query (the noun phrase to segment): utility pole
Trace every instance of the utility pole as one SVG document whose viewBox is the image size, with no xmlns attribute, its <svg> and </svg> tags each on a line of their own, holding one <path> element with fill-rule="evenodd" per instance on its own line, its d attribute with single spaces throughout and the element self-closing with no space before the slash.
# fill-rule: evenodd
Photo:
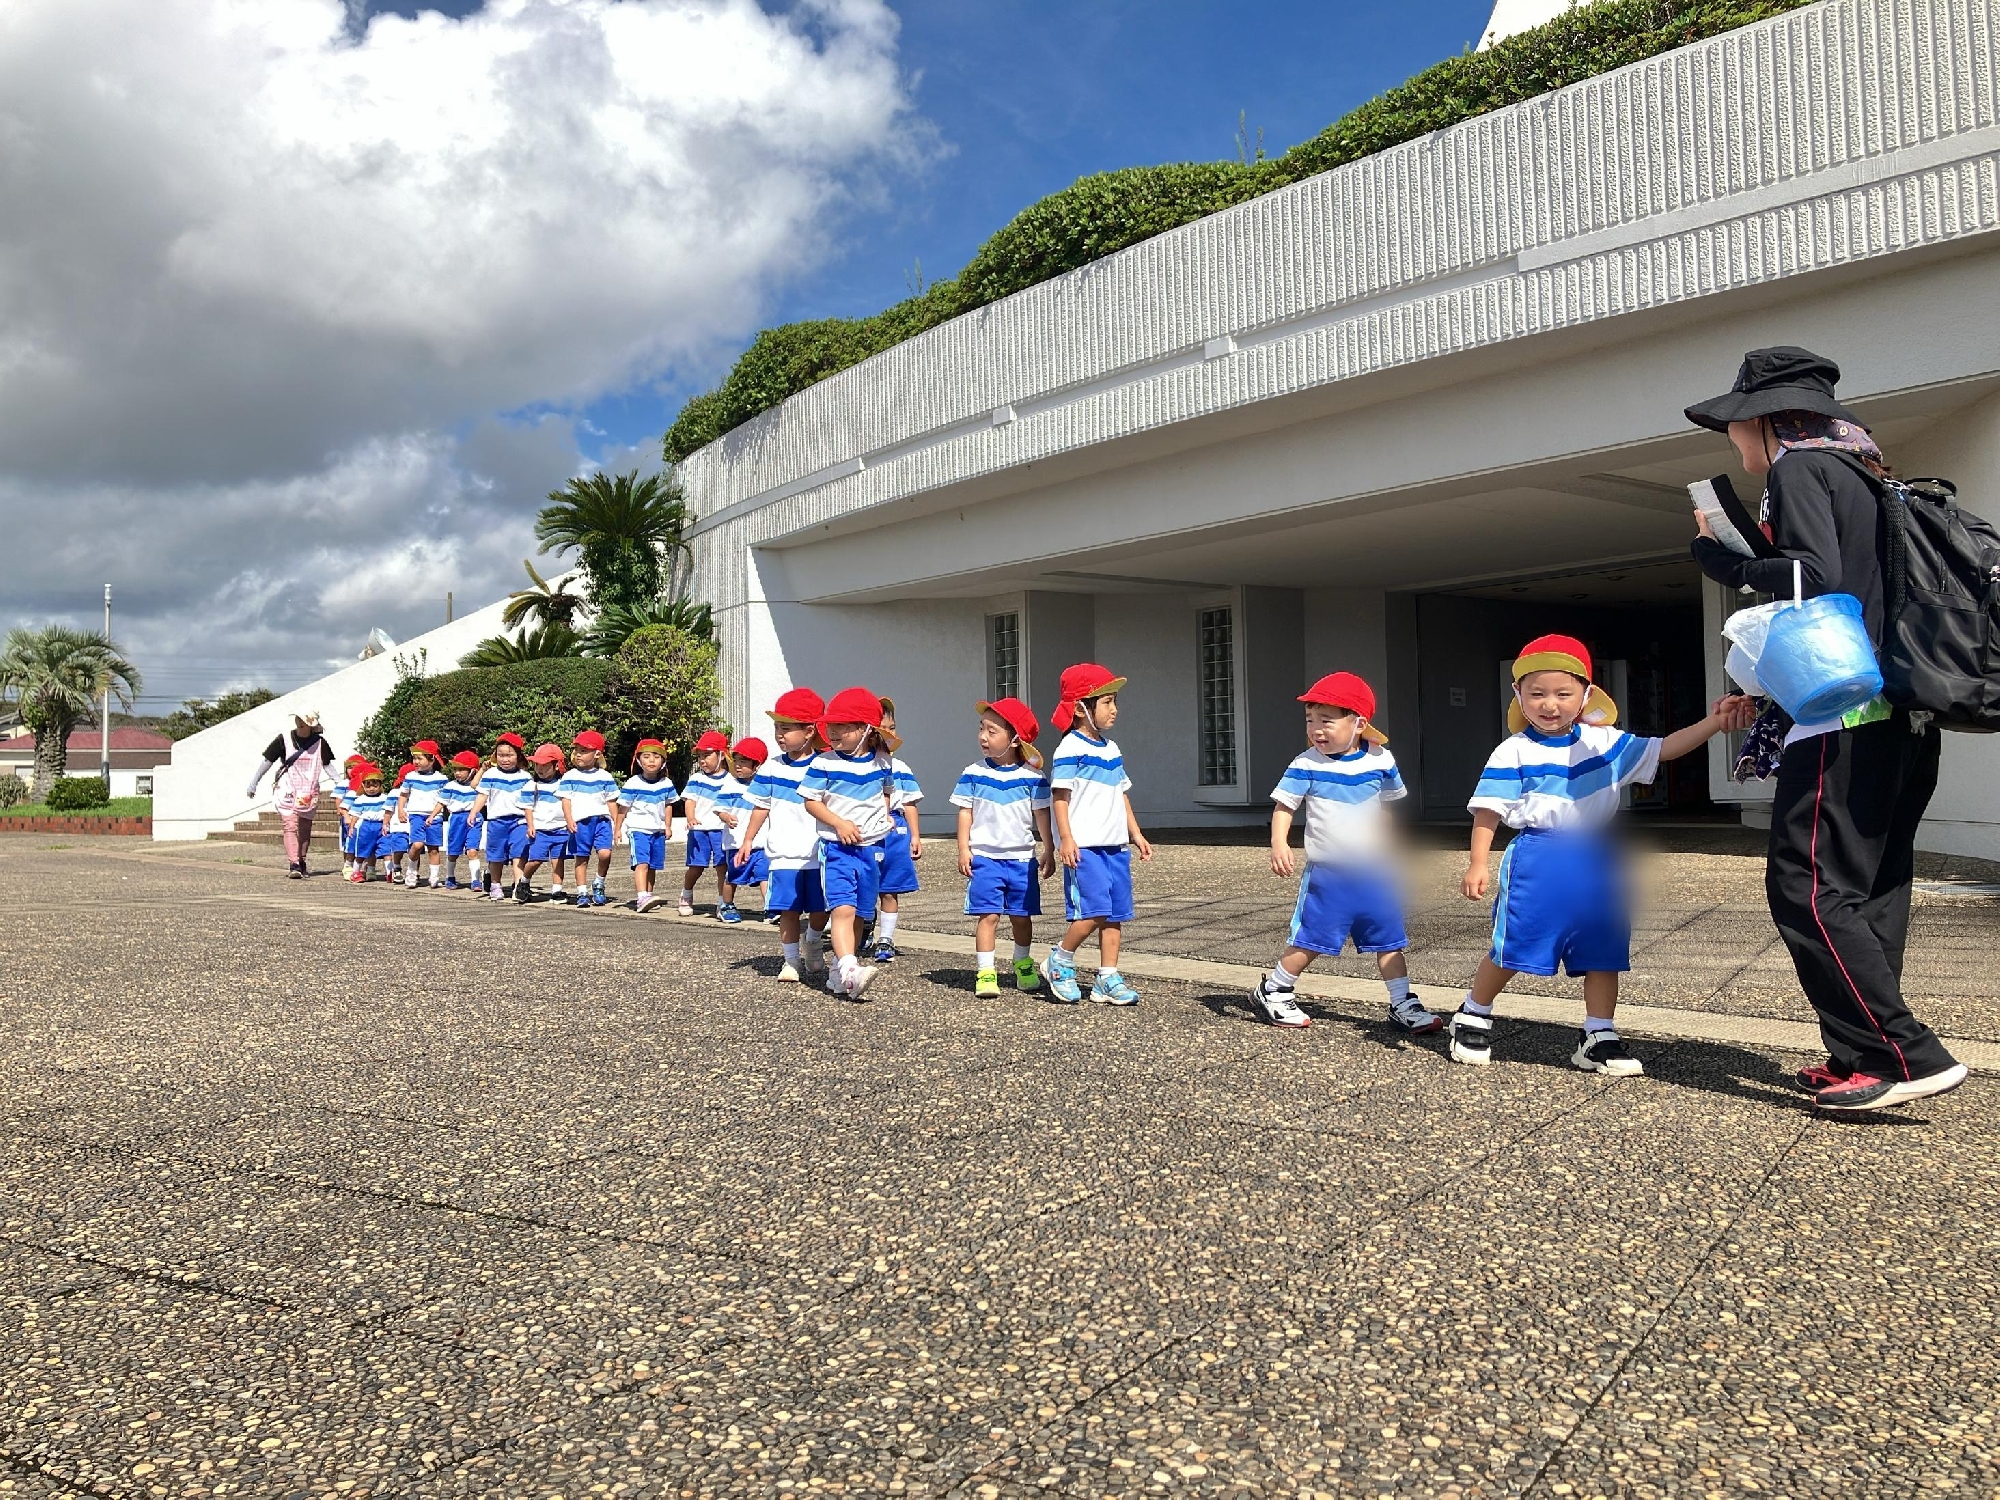
<svg viewBox="0 0 2000 1500">
<path fill-rule="evenodd" d="M 103 691 L 101 718 L 100 771 L 108 796 L 111 784 L 110 725 L 110 681 L 107 675 Z M 112 586 L 107 582 L 104 587 L 104 633 L 107 644 L 111 641 L 111 618 Z"/>
<path fill-rule="evenodd" d="M 454 596 L 452 591 L 447 591 L 447 624 L 452 623 L 454 618 Z"/>
</svg>

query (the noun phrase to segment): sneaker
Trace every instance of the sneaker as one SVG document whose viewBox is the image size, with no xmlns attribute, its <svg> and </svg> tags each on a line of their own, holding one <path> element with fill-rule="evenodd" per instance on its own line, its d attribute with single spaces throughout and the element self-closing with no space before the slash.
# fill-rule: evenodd
<svg viewBox="0 0 2000 1500">
<path fill-rule="evenodd" d="M 527 881 L 524 879 L 516 882 L 513 888 L 513 899 L 520 904 L 530 904 L 534 899 L 531 887 Z"/>
<path fill-rule="evenodd" d="M 691 899 L 684 894 L 679 900 L 677 910 L 679 916 L 688 917 L 694 916 L 694 907 Z"/>
<path fill-rule="evenodd" d="M 1310 1026 L 1312 1020 L 1296 1003 L 1293 992 L 1288 990 L 1272 991 L 1262 981 L 1248 993 L 1254 1012 L 1267 1023 L 1285 1028 L 1302 1028 Z"/>
<path fill-rule="evenodd" d="M 363 884 L 366 880 L 365 871 L 357 870 L 344 877 L 352 883 Z"/>
<path fill-rule="evenodd" d="M 843 988 L 843 992 L 849 1000 L 859 1002 L 863 1000 L 866 991 L 879 971 L 872 965 L 860 965 L 853 972 L 851 978 Z"/>
<path fill-rule="evenodd" d="M 1013 961 L 1013 973 L 1017 991 L 1024 993 L 1036 993 L 1041 987 L 1041 976 L 1032 958 L 1024 957 Z"/>
<path fill-rule="evenodd" d="M 764 925 L 778 926 L 782 919 L 782 913 L 775 911 L 767 911 L 762 914 L 760 920 Z"/>
<path fill-rule="evenodd" d="M 404 884 L 407 889 L 416 889 L 419 883 L 419 876 L 417 871 L 413 869 L 405 873 Z"/>
<path fill-rule="evenodd" d="M 1923 1078 L 1893 1082 L 1869 1074 L 1857 1072 L 1815 1093 L 1813 1099 L 1814 1107 L 1838 1113 L 1864 1113 L 1893 1107 L 1950 1092 L 1965 1082 L 1968 1074 L 1965 1064 L 1955 1064 Z"/>
<path fill-rule="evenodd" d="M 974 992 L 976 998 L 1000 998 L 1001 990 L 997 970 L 979 970 L 976 975 Z"/>
<path fill-rule="evenodd" d="M 1425 1008 L 1414 992 L 1402 1001 L 1391 1005 L 1391 1020 L 1402 1030 L 1413 1035 L 1426 1035 L 1433 1034 L 1443 1029 L 1446 1023 L 1446 1018 Z"/>
<path fill-rule="evenodd" d="M 508 893 L 496 881 L 490 888 L 488 895 L 493 902 L 501 902 L 508 899 Z"/>
<path fill-rule="evenodd" d="M 723 903 L 718 906 L 716 914 L 718 920 L 727 924 L 740 924 L 743 919 L 736 906 L 732 903 Z"/>
<path fill-rule="evenodd" d="M 1792 1077 L 1793 1084 L 1802 1092 L 1813 1094 L 1842 1082 L 1851 1075 L 1838 1069 L 1830 1060 L 1823 1063 L 1811 1064 L 1797 1071 Z"/>
<path fill-rule="evenodd" d="M 633 908 L 636 912 L 644 913 L 659 898 L 650 892 L 642 892 L 635 896 Z"/>
<path fill-rule="evenodd" d="M 886 964 L 894 962 L 898 955 L 898 951 L 892 941 L 885 939 L 876 945 L 874 954 L 877 964 Z"/>
<path fill-rule="evenodd" d="M 1453 1015 L 1448 1023 L 1450 1037 L 1449 1056 L 1453 1062 L 1472 1065 L 1487 1065 L 1491 1059 L 1491 1039 L 1492 1017 L 1475 1015 L 1462 1009 Z"/>
<path fill-rule="evenodd" d="M 1642 1062 L 1632 1055 L 1624 1042 L 1614 1030 L 1581 1033 L 1579 1045 L 1571 1058 L 1572 1065 L 1582 1070 L 1602 1073 L 1612 1076 L 1633 1076 L 1645 1073 Z"/>
<path fill-rule="evenodd" d="M 442 888 L 446 890 L 457 890 L 461 888 L 460 883 L 455 877 L 447 877 L 443 882 Z"/>
<path fill-rule="evenodd" d="M 590 896 L 591 904 L 597 907 L 601 907 L 609 904 L 609 898 L 602 883 L 595 883 L 592 887 Z"/>
<path fill-rule="evenodd" d="M 787 960 L 782 966 L 777 976 L 778 981 L 782 983 L 798 983 L 802 981 L 802 977 L 799 967 Z"/>
<path fill-rule="evenodd" d="M 1122 1007 L 1136 1006 L 1140 1000 L 1140 995 L 1121 974 L 1100 971 L 1094 981 L 1089 997 L 1093 1002 Z"/>
<path fill-rule="evenodd" d="M 1076 974 L 1074 962 L 1070 960 L 1059 960 L 1057 956 L 1059 950 L 1053 950 L 1041 966 L 1040 973 L 1049 985 L 1050 996 L 1053 1001 L 1064 1004 L 1076 1004 L 1081 1001 L 1082 993 Z"/>
<path fill-rule="evenodd" d="M 581 891 L 574 898 L 573 904 L 576 908 L 585 909 L 590 908 L 593 904 L 591 894 L 587 891 Z"/>
<path fill-rule="evenodd" d="M 800 967 L 802 975 L 809 977 L 815 977 L 828 973 L 828 967 L 823 949 L 802 949 Z"/>
<path fill-rule="evenodd" d="M 288 867 L 288 879 L 293 880 L 299 880 L 304 878 L 304 873 L 302 868 L 297 865 L 292 865 Z"/>
</svg>

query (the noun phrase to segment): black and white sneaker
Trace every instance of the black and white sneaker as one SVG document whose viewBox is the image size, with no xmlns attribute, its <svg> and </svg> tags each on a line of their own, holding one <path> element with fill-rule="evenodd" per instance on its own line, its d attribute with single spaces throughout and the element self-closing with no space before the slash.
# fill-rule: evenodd
<svg viewBox="0 0 2000 1500">
<path fill-rule="evenodd" d="M 1411 993 L 1401 1001 L 1391 1003 L 1390 1014 L 1394 1024 L 1410 1035 L 1431 1035 L 1444 1028 L 1447 1018 L 1427 1009 L 1415 993 Z"/>
<path fill-rule="evenodd" d="M 1312 1020 L 1296 1003 L 1293 992 L 1288 990 L 1271 991 L 1261 982 L 1250 990 L 1249 997 L 1254 1013 L 1270 1025 L 1296 1029 L 1310 1026 Z"/>
<path fill-rule="evenodd" d="M 1572 1065 L 1581 1070 L 1603 1073 L 1612 1076 L 1630 1076 L 1644 1074 L 1643 1064 L 1630 1051 L 1615 1030 L 1601 1030 L 1594 1033 L 1581 1033 L 1579 1045 L 1571 1058 Z"/>
<path fill-rule="evenodd" d="M 1448 1024 L 1449 1036 L 1449 1057 L 1456 1063 L 1480 1066 L 1487 1065 L 1491 1060 L 1491 1043 L 1492 1017 L 1478 1015 L 1461 1009 L 1452 1016 Z"/>
</svg>

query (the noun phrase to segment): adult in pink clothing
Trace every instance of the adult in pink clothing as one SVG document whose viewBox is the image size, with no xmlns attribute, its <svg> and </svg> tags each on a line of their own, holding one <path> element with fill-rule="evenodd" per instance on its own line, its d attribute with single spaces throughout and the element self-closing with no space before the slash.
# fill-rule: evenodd
<svg viewBox="0 0 2000 1500">
<path fill-rule="evenodd" d="M 267 747 L 246 794 L 254 800 L 267 774 L 273 776 L 274 802 L 282 821 L 289 868 L 288 879 L 302 879 L 306 874 L 313 818 L 322 784 L 328 782 L 328 769 L 334 761 L 334 752 L 322 735 L 318 713 L 295 714 L 293 731 L 278 735 Z"/>
</svg>

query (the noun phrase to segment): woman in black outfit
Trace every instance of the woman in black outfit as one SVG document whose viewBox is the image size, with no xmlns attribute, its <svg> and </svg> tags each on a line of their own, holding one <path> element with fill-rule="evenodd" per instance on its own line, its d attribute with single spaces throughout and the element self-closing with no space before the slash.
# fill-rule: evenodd
<svg viewBox="0 0 2000 1500">
<path fill-rule="evenodd" d="M 1835 722 L 1794 725 L 1786 732 L 1773 809 L 1766 883 L 1769 907 L 1819 1021 L 1829 1059 L 1801 1070 L 1796 1079 L 1821 1108 L 1845 1112 L 1876 1110 L 1947 1091 L 1964 1081 L 1967 1071 L 1911 1012 L 1901 992 L 1901 975 L 1909 922 L 1915 836 L 1937 781 L 1941 734 L 1879 698 Z M 1888 474 L 1881 454 L 1863 426 L 1833 398 L 1839 366 L 1801 348 L 1752 350 L 1730 392 L 1686 409 L 1689 420 L 1729 436 L 1750 476 L 1765 478 L 1762 523 L 1779 556 L 1747 558 L 1717 542 L 1698 512 L 1693 556 L 1707 575 L 1728 586 L 1791 597 L 1794 558 L 1802 565 L 1805 596 L 1845 592 L 1861 600 L 1868 635 L 1879 651 L 1883 626 L 1886 566 L 1885 522 L 1873 477 Z"/>
</svg>

